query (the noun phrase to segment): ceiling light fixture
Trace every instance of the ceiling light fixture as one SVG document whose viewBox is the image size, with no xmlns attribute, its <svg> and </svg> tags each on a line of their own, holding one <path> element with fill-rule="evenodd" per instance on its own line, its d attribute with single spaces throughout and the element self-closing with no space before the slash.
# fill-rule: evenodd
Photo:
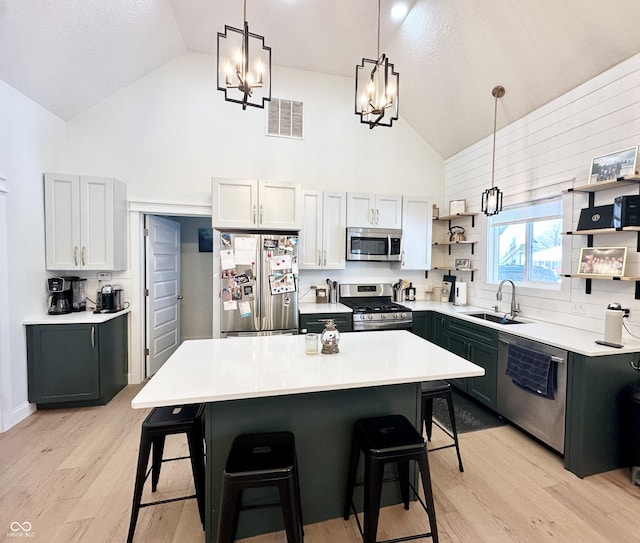
<svg viewBox="0 0 640 543">
<path fill-rule="evenodd" d="M 355 114 L 360 116 L 361 122 L 369 125 L 370 130 L 376 126 L 386 126 L 391 127 L 394 120 L 398 120 L 399 92 L 399 74 L 394 71 L 394 66 L 384 54 L 380 55 L 380 0 L 378 0 L 377 56 L 377 60 L 363 58 L 361 64 L 356 65 Z"/>
<path fill-rule="evenodd" d="M 493 138 L 492 164 L 491 183 L 491 188 L 485 190 L 482 195 L 482 202 L 481 207 L 484 214 L 488 216 L 496 215 L 502 210 L 503 194 L 496 185 L 494 187 L 495 173 L 495 156 L 496 138 L 497 116 L 497 105 L 498 99 L 505 95 L 505 88 L 501 86 L 497 86 L 492 89 L 492 94 L 494 97 L 494 115 Z"/>
<path fill-rule="evenodd" d="M 225 33 L 217 32 L 217 88 L 225 93 L 225 100 L 242 104 L 243 110 L 248 106 L 264 108 L 265 102 L 271 100 L 271 48 L 264 45 L 264 37 L 249 32 L 246 11 L 246 0 L 244 0 L 244 30 L 225 25 Z"/>
</svg>

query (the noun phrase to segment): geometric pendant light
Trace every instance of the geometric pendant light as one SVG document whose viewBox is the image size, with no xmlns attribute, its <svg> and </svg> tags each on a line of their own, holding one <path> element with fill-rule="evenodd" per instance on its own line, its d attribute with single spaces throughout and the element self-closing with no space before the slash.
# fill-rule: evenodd
<svg viewBox="0 0 640 543">
<path fill-rule="evenodd" d="M 501 86 L 495 86 L 492 91 L 494 98 L 494 116 L 493 139 L 492 164 L 491 183 L 491 188 L 486 189 L 483 193 L 481 207 L 483 213 L 488 216 L 496 215 L 502 210 L 503 194 L 498 187 L 494 185 L 495 175 L 495 157 L 496 137 L 497 115 L 497 105 L 498 99 L 505 95 L 505 88 Z"/>
<path fill-rule="evenodd" d="M 379 126 L 386 126 L 391 127 L 394 120 L 398 120 L 399 102 L 399 73 L 394 71 L 394 67 L 385 54 L 380 55 L 380 0 L 378 1 L 377 59 L 374 60 L 363 58 L 361 64 L 356 65 L 355 98 L 355 114 L 360 116 L 361 123 L 368 124 L 370 129 Z"/>
<path fill-rule="evenodd" d="M 217 88 L 225 93 L 225 100 L 242 104 L 243 110 L 248 106 L 264 108 L 265 102 L 271 100 L 271 48 L 264 45 L 264 37 L 249 32 L 246 14 L 246 0 L 244 0 L 244 26 L 242 30 L 225 25 L 225 33 L 217 32 Z"/>
</svg>

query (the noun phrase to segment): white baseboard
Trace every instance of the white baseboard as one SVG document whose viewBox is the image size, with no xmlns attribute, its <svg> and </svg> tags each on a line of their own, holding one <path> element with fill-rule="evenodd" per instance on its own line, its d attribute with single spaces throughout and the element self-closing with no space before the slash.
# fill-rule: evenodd
<svg viewBox="0 0 640 543">
<path fill-rule="evenodd" d="M 0 429 L 1 432 L 5 432 L 23 420 L 36 411 L 36 405 L 28 402 L 25 402 L 7 413 L 3 416 L 2 425 Z"/>
</svg>

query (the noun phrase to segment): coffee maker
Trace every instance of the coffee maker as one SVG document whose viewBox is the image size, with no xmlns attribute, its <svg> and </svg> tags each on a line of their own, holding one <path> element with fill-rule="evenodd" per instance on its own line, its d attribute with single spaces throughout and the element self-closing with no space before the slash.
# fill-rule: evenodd
<svg viewBox="0 0 640 543">
<path fill-rule="evenodd" d="M 73 293 L 71 287 L 71 282 L 63 277 L 52 277 L 47 280 L 48 291 L 51 295 L 49 301 L 49 305 L 48 314 L 53 315 L 58 315 L 71 313 L 72 307 Z"/>
<path fill-rule="evenodd" d="M 123 290 L 116 286 L 108 285 L 104 285 L 97 292 L 97 296 L 95 313 L 114 313 L 124 309 L 123 298 Z"/>
<path fill-rule="evenodd" d="M 73 312 L 86 311 L 86 304 L 85 283 L 88 279 L 75 276 L 66 276 L 62 278 L 69 282 L 72 294 L 72 301 L 71 308 Z"/>
</svg>

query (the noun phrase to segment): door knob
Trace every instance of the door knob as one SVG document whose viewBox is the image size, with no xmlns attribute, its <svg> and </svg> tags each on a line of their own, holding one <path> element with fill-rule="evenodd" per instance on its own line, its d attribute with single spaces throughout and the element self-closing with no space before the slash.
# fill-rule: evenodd
<svg viewBox="0 0 640 543">
<path fill-rule="evenodd" d="M 178 300 L 182 300 L 183 298 L 183 296 L 182 295 L 178 295 L 177 298 Z"/>
</svg>

